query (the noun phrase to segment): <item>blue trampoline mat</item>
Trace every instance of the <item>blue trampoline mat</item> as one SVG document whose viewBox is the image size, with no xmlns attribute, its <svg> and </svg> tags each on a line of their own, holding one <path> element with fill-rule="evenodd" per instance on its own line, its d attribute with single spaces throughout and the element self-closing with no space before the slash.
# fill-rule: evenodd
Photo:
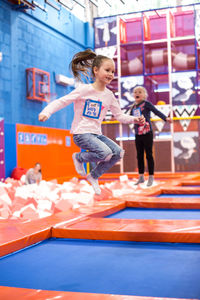
<svg viewBox="0 0 200 300">
<path fill-rule="evenodd" d="M 200 195 L 198 194 L 161 194 L 156 197 L 163 198 L 199 198 L 200 200 Z"/>
<path fill-rule="evenodd" d="M 200 298 L 200 286 L 199 282 L 200 274 L 200 245 L 196 244 L 181 244 L 147 243 L 104 241 L 70 240 L 66 239 L 49 239 L 41 243 L 0 259 L 0 285 L 27 288 L 66 291 L 96 293 L 133 295 L 140 296 L 162 297 L 185 298 Z"/>
<path fill-rule="evenodd" d="M 124 209 L 106 217 L 107 218 L 128 219 L 178 219 L 189 220 L 187 219 L 194 220 L 200 220 L 200 209 L 169 209 L 149 208 L 130 208 L 128 207 Z"/>
</svg>

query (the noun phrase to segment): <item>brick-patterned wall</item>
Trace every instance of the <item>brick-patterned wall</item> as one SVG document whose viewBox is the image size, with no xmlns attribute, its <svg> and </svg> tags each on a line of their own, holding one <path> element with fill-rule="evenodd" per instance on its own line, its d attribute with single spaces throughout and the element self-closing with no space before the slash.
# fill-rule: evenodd
<svg viewBox="0 0 200 300">
<path fill-rule="evenodd" d="M 11 11 L 7 9 L 5 9 L 1 2 L 0 4 L 0 50 L 3 54 L 3 59 L 1 63 L 0 61 L 0 117 L 3 117 L 10 118 L 12 114 L 11 105 L 11 83 L 12 79 L 11 66 L 12 65 L 11 58 Z"/>
<path fill-rule="evenodd" d="M 73 115 L 73 109 L 72 105 L 54 115 L 44 124 L 38 123 L 38 114 L 47 103 L 29 100 L 26 99 L 26 80 L 25 69 L 32 67 L 42 69 L 50 73 L 52 99 L 63 96 L 71 91 L 71 87 L 66 87 L 60 86 L 55 83 L 55 74 L 61 74 L 72 77 L 68 68 L 72 57 L 76 52 L 81 51 L 88 47 L 93 47 L 93 29 L 69 13 L 66 9 L 62 8 L 60 12 L 44 3 L 44 0 L 36 1 L 42 5 L 46 5 L 47 14 L 38 8 L 33 11 L 28 11 L 25 13 L 20 11 L 14 10 L 10 4 L 4 0 L 0 2 L 0 50 L 3 54 L 3 59 L 0 63 L 0 116 L 4 118 L 6 123 L 16 123 L 36 125 L 68 129 L 70 128 Z"/>
</svg>

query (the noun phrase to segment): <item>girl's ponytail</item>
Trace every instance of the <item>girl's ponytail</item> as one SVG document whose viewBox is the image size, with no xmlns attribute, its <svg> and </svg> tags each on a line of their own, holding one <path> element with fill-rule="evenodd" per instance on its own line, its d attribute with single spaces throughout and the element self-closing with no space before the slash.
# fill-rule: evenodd
<svg viewBox="0 0 200 300">
<path fill-rule="evenodd" d="M 75 54 L 71 62 L 70 67 L 75 78 L 81 80 L 81 73 L 86 77 L 88 78 L 90 75 L 89 69 L 91 71 L 93 64 L 94 59 L 98 56 L 90 49 L 86 49 L 85 51 L 82 51 Z"/>
</svg>

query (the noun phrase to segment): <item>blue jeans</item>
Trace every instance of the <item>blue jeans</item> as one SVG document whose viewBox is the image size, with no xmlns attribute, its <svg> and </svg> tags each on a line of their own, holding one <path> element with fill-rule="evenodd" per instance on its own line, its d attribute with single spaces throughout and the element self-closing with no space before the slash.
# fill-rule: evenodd
<svg viewBox="0 0 200 300">
<path fill-rule="evenodd" d="M 93 162 L 98 163 L 94 169 L 91 172 L 92 177 L 96 179 L 102 175 L 114 165 L 122 158 L 124 154 L 124 150 L 120 147 L 117 144 L 107 137 L 103 135 L 99 135 L 90 133 L 83 134 L 77 134 L 73 135 L 73 139 L 75 144 L 79 147 L 88 151 L 86 152 L 79 152 L 76 157 L 79 162 Z"/>
</svg>

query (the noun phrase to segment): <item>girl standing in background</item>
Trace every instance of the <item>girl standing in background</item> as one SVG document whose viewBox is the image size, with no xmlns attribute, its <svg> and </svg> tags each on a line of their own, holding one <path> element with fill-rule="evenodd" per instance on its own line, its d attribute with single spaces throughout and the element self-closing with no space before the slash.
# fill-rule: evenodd
<svg viewBox="0 0 200 300">
<path fill-rule="evenodd" d="M 129 110 L 129 114 L 134 116 L 135 115 L 139 116 L 140 115 L 144 116 L 145 120 L 144 124 L 134 124 L 135 134 L 135 142 L 137 154 L 138 169 L 139 173 L 139 178 L 135 185 L 137 185 L 144 182 L 144 152 L 146 153 L 146 157 L 148 165 L 149 176 L 147 186 L 151 186 L 153 184 L 154 176 L 154 161 L 152 149 L 153 147 L 153 134 L 152 125 L 150 119 L 150 113 L 152 112 L 156 115 L 160 117 L 162 120 L 171 122 L 171 119 L 155 108 L 153 104 L 146 100 L 148 96 L 147 91 L 143 86 L 138 86 L 133 89 L 133 94 L 135 101 Z"/>
</svg>

